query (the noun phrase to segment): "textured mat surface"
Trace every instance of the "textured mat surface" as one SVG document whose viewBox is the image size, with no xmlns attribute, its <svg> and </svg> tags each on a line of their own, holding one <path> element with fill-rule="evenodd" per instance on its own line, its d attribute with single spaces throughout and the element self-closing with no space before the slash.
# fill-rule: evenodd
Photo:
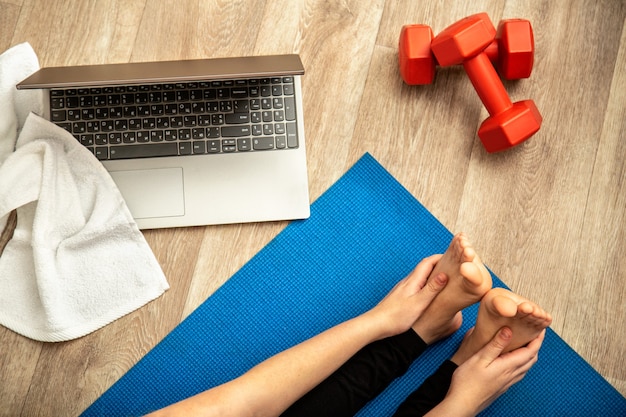
<svg viewBox="0 0 626 417">
<path fill-rule="evenodd" d="M 84 412 L 84 416 L 135 416 L 159 408 L 236 377 L 264 359 L 376 304 L 396 282 L 408 274 L 422 258 L 445 250 L 453 235 L 367 153 L 334 185 L 313 204 L 310 219 L 292 223 L 263 249 Z M 540 360 L 524 379 L 483 412 L 483 416 L 626 416 L 626 400 L 556 334 L 550 330 L 540 353 Z M 447 358 L 454 352 L 466 330 L 475 322 L 476 306 L 465 309 L 464 327 L 452 337 L 432 347 L 419 358 L 407 373 L 361 411 L 358 416 L 384 417 L 392 415 L 395 407 Z M 495 275 L 494 286 L 505 286 Z"/>
</svg>

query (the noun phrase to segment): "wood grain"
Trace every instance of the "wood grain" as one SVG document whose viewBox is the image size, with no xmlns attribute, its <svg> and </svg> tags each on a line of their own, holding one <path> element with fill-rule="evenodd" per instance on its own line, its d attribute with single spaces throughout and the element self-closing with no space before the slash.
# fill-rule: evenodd
<svg viewBox="0 0 626 417">
<path fill-rule="evenodd" d="M 43 66 L 180 59 L 298 52 L 306 68 L 303 84 L 308 167 L 311 199 L 315 200 L 365 152 L 370 152 L 451 231 L 467 231 L 484 262 L 515 291 L 540 303 L 554 314 L 553 328 L 621 393 L 626 394 L 626 249 L 626 17 L 626 1 L 520 1 L 372 1 L 270 0 L 262 1 L 0 0 L 0 51 L 24 41 L 31 42 Z M 287 221 L 148 231 L 143 232 L 167 275 L 171 288 L 163 297 L 79 340 L 54 344 L 38 343 L 0 327 L 0 416 L 70 416 L 79 414 L 287 225 Z M 513 101 L 533 98 L 545 118 L 541 130 L 527 142 L 502 154 L 487 154 L 475 134 L 486 113 L 461 67 L 440 70 L 433 85 L 414 87 L 403 85 L 397 66 L 397 40 L 402 24 L 427 23 L 437 33 L 456 19 L 485 10 L 494 22 L 515 16 L 532 20 L 537 50 L 533 75 L 528 79 L 504 83 Z"/>
</svg>

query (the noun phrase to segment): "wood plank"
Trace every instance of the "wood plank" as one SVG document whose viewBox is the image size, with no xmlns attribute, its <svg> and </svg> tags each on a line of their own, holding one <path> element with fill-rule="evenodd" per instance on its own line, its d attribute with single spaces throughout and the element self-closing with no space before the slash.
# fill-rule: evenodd
<svg viewBox="0 0 626 417">
<path fill-rule="evenodd" d="M 567 317 L 563 332 L 573 336 L 572 347 L 586 358 L 622 392 L 626 392 L 626 347 L 621 338 L 626 317 L 626 265 L 626 212 L 626 143 L 624 134 L 626 127 L 626 31 L 623 27 L 619 51 L 615 63 L 609 97 L 597 152 L 595 158 L 589 191 L 585 204 L 585 210 L 581 238 L 574 247 L 579 255 L 574 266 L 577 279 L 576 296 L 571 298 L 568 304 Z M 589 322 L 596 324 L 590 327 Z"/>
<path fill-rule="evenodd" d="M 29 389 L 38 363 L 42 348 L 42 343 L 25 338 L 0 325 L 0 381 L 3 381 L 0 385 L 0 416 L 19 416 L 24 406 Z"/>
<path fill-rule="evenodd" d="M 624 7 L 617 3 L 592 7 L 581 3 L 566 10 L 557 3 L 551 3 L 541 10 L 529 10 L 528 16 L 536 29 L 537 51 L 559 51 L 558 54 L 538 52 L 532 79 L 507 84 L 510 94 L 517 99 L 533 97 L 543 113 L 544 121 L 541 131 L 530 140 L 512 152 L 491 156 L 479 151 L 474 152 L 456 227 L 465 229 L 480 239 L 479 245 L 486 261 L 514 290 L 536 301 L 553 313 L 554 319 L 553 328 L 595 366 L 603 364 L 590 353 L 591 345 L 584 350 L 579 340 L 585 333 L 608 336 L 607 324 L 624 322 L 624 309 L 612 304 L 614 316 L 597 305 L 600 300 L 584 290 L 598 278 L 599 265 L 596 259 L 588 257 L 589 232 L 584 225 L 589 213 L 587 208 L 594 166 L 608 161 L 597 156 L 603 133 L 604 115 L 609 105 L 613 76 L 625 15 Z M 617 186 L 602 196 L 595 194 L 601 207 L 606 208 L 620 191 Z M 574 311 L 584 304 L 588 313 L 595 312 L 592 322 Z M 594 50 L 593 60 L 581 55 L 581 50 Z M 616 347 L 610 357 L 615 361 L 624 351 Z M 581 262 L 590 264 L 583 272 L 578 266 Z M 615 280 L 624 280 L 624 273 Z M 608 219 L 594 219 L 602 223 Z M 585 27 L 584 31 L 573 29 Z"/>
<path fill-rule="evenodd" d="M 156 2 L 115 0 L 92 2 L 52 0 L 1 0 L 0 5 L 0 50 L 28 40 L 45 66 L 159 60 L 299 52 L 307 70 L 303 78 L 305 122 L 311 199 L 315 200 L 365 152 L 370 152 L 450 230 L 468 232 L 484 261 L 514 290 L 540 303 L 555 315 L 553 328 L 621 392 L 626 395 L 625 332 L 626 298 L 626 189 L 625 93 L 626 1 L 588 2 L 541 2 L 481 0 L 477 2 L 437 1 L 264 1 L 204 2 L 163 0 Z M 104 328 L 75 341 L 43 345 L 0 327 L 0 381 L 0 393 L 1 415 L 76 415 L 82 411 L 184 318 L 285 227 L 287 222 L 265 223 L 148 231 L 144 233 L 173 287 L 164 296 Z M 499 154 L 486 154 L 475 132 L 487 114 L 461 68 L 441 69 L 433 85 L 416 87 L 403 85 L 397 66 L 397 40 L 403 23 L 428 23 L 436 33 L 459 18 L 481 11 L 487 11 L 495 23 L 502 18 L 520 17 L 530 19 L 535 30 L 537 53 L 532 78 L 504 84 L 513 100 L 533 98 L 545 119 L 541 131 L 522 146 Z"/>
<path fill-rule="evenodd" d="M 349 142 L 353 134 L 378 28 L 382 13 L 383 1 L 367 2 L 353 2 L 318 3 L 306 2 L 308 9 L 302 14 L 298 49 L 307 72 L 303 78 L 305 125 L 307 141 L 308 167 L 310 182 L 310 194 L 313 201 L 338 178 L 350 164 L 347 158 L 350 150 Z"/>
<path fill-rule="evenodd" d="M 17 26 L 13 43 L 28 41 L 37 53 L 42 66 L 82 65 L 121 62 L 127 62 L 132 45 L 127 43 L 127 39 L 134 39 L 143 10 L 143 2 L 128 2 L 121 0 L 109 0 L 94 2 L 67 2 L 55 0 L 46 2 L 45 6 L 36 0 L 25 0 Z"/>
<path fill-rule="evenodd" d="M 0 27 L 3 28 L 0 32 L 0 51 L 4 51 L 9 48 L 12 44 L 11 42 L 13 37 L 15 28 L 20 11 L 20 4 L 3 1 L 0 4 Z"/>
<path fill-rule="evenodd" d="M 263 9 L 263 2 L 254 1 L 210 2 L 182 2 L 175 0 L 151 2 L 146 3 L 145 13 L 133 46 L 132 61 L 142 61 L 209 58 L 252 55 L 254 43 L 261 22 L 255 9 Z"/>
</svg>

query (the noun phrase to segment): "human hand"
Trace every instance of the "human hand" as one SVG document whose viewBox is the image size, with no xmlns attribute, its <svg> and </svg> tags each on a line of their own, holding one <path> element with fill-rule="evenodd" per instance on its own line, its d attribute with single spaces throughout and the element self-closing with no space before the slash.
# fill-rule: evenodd
<svg viewBox="0 0 626 417">
<path fill-rule="evenodd" d="M 443 402 L 454 407 L 448 409 L 458 409 L 453 413 L 458 416 L 467 415 L 474 416 L 483 410 L 513 385 L 523 379 L 527 372 L 538 361 L 538 353 L 545 336 L 545 330 L 524 347 L 502 354 L 503 350 L 508 346 L 512 338 L 512 330 L 504 326 L 487 345 L 457 368 L 453 375 L 451 385 L 447 395 Z"/>
<path fill-rule="evenodd" d="M 447 284 L 448 278 L 444 273 L 430 279 L 429 276 L 442 255 L 433 255 L 422 260 L 410 274 L 395 285 L 389 293 L 371 310 L 366 314 L 376 317 L 382 328 L 383 336 L 386 337 L 402 333 L 410 328 L 426 309 L 435 297 Z"/>
</svg>

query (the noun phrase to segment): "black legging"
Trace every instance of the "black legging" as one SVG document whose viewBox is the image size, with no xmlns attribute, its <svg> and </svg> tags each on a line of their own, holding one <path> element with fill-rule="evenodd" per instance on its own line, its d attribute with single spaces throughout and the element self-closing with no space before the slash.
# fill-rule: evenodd
<svg viewBox="0 0 626 417">
<path fill-rule="evenodd" d="M 404 374 L 413 362 L 428 346 L 412 329 L 404 333 L 369 344 L 358 352 L 335 372 L 295 403 L 283 413 L 281 417 L 352 417 L 368 402 L 377 396 L 396 378 Z M 447 360 L 414 392 L 399 406 L 393 417 L 413 416 L 414 417 L 424 415 L 436 405 L 443 400 L 448 390 L 456 365 Z"/>
</svg>

